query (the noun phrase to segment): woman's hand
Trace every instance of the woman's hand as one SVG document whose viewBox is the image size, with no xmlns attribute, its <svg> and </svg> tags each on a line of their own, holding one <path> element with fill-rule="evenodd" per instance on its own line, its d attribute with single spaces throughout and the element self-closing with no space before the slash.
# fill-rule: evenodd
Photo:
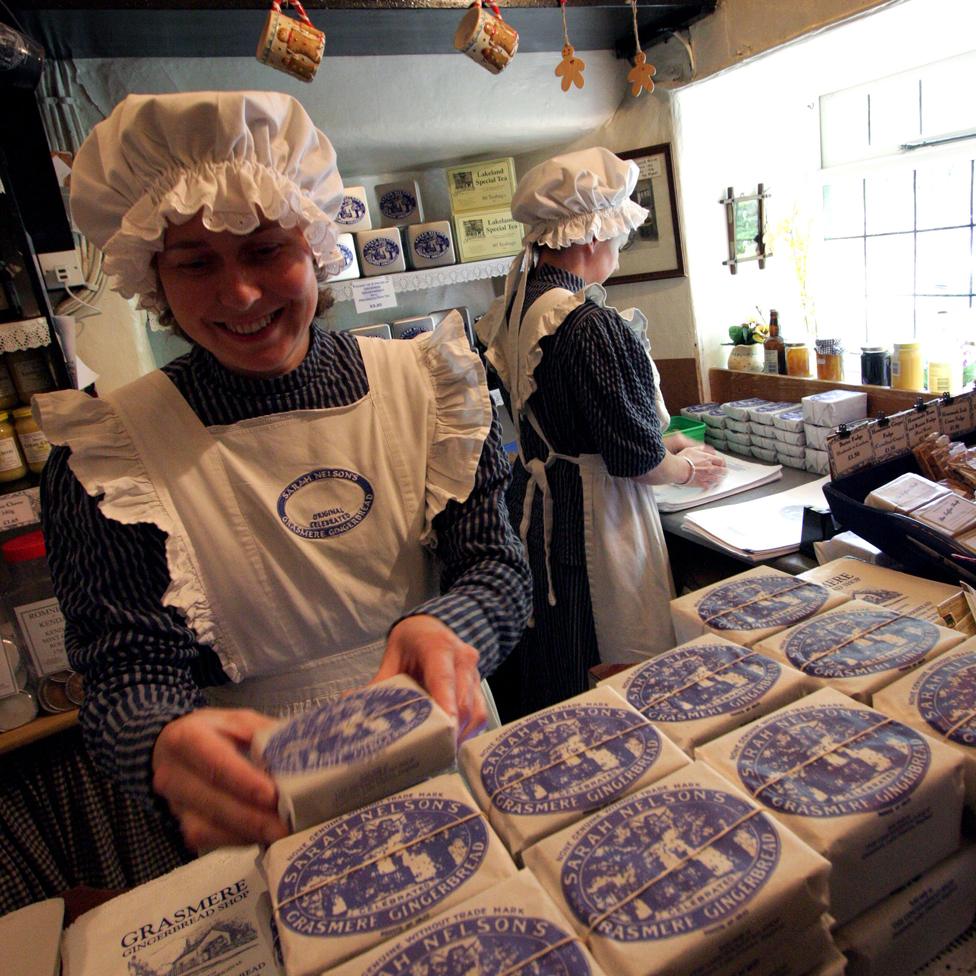
<svg viewBox="0 0 976 976">
<path fill-rule="evenodd" d="M 276 723 L 274 719 L 246 709 L 201 708 L 169 722 L 157 737 L 153 752 L 153 789 L 166 801 L 179 822 L 184 839 L 191 849 L 202 853 L 220 846 L 272 842 L 288 834 L 288 829 L 277 814 L 277 792 L 273 780 L 249 759 L 246 753 L 256 732 Z"/>
<path fill-rule="evenodd" d="M 487 721 L 487 710 L 480 688 L 480 677 L 477 667 L 479 655 L 475 648 L 465 643 L 448 627 L 435 617 L 423 614 L 403 618 L 390 631 L 384 656 L 373 683 L 403 672 L 416 680 L 457 724 L 459 742 L 481 729 Z"/>
<path fill-rule="evenodd" d="M 687 448 L 695 447 L 699 448 L 703 447 L 702 442 L 691 438 L 686 435 L 679 432 L 664 435 L 663 442 L 666 449 L 672 453 L 676 454 Z"/>
<path fill-rule="evenodd" d="M 705 489 L 709 488 L 718 483 L 725 476 L 726 460 L 710 446 L 697 444 L 696 446 L 687 448 L 679 452 L 677 456 L 691 463 L 688 481 L 677 482 L 682 485 L 691 485 Z"/>
</svg>

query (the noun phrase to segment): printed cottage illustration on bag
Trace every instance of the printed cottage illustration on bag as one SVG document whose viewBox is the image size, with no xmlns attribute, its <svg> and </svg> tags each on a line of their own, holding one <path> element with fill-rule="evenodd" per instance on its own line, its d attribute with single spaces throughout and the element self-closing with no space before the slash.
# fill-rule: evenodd
<svg viewBox="0 0 976 976">
<path fill-rule="evenodd" d="M 217 920 L 193 938 L 187 937 L 183 946 L 170 963 L 163 963 L 161 959 L 150 963 L 146 957 L 152 955 L 148 950 L 144 956 L 137 956 L 128 960 L 129 972 L 134 976 L 181 976 L 188 973 L 224 971 L 224 967 L 233 959 L 247 951 L 258 938 L 257 930 L 244 916 Z M 169 954 L 171 947 L 167 946 L 165 955 Z"/>
</svg>

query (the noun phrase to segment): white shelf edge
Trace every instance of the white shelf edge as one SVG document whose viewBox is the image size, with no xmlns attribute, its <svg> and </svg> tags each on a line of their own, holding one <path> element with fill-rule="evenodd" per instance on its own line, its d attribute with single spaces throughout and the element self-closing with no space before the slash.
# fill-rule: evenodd
<svg viewBox="0 0 976 976">
<path fill-rule="evenodd" d="M 461 263 L 435 268 L 410 271 L 389 275 L 395 293 L 404 293 L 467 283 L 506 275 L 513 259 L 513 255 L 480 261 Z M 336 302 L 349 301 L 353 296 L 352 283 L 370 279 L 358 278 L 332 283 L 330 287 Z"/>
</svg>

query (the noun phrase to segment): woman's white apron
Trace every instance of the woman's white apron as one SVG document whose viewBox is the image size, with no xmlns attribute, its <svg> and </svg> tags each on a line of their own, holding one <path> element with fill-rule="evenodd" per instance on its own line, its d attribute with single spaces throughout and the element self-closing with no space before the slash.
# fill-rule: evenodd
<svg viewBox="0 0 976 976">
<path fill-rule="evenodd" d="M 532 375 L 541 358 L 538 340 L 555 332 L 573 310 L 588 299 L 605 308 L 606 291 L 595 284 L 575 294 L 558 288 L 547 291 L 531 305 L 514 337 L 510 331 L 505 356 L 522 404 L 515 411 L 526 417 L 549 451 L 546 461 L 526 460 L 519 437 L 520 458 L 530 474 L 523 511 L 522 536 L 525 541 L 535 490 L 543 492 L 545 555 L 548 573 L 552 524 L 552 505 L 546 470 L 558 459 L 578 466 L 582 486 L 584 541 L 588 579 L 600 658 L 603 663 L 627 663 L 649 657 L 675 646 L 669 606 L 674 592 L 665 540 L 651 486 L 610 475 L 600 454 L 573 456 L 557 454 L 542 433 L 527 400 L 536 387 Z M 650 354 L 645 331 L 646 319 L 636 308 L 620 314 Z M 669 423 L 657 382 L 657 411 L 665 427 Z M 549 601 L 555 604 L 550 575 Z"/>
<path fill-rule="evenodd" d="M 56 442 L 73 446 L 71 465 L 91 495 L 104 490 L 103 512 L 122 522 L 154 521 L 165 533 L 171 581 L 162 601 L 182 611 L 201 642 L 213 645 L 232 683 L 206 690 L 212 703 L 288 715 L 368 681 L 378 669 L 390 623 L 437 592 L 433 561 L 425 543 L 432 539 L 431 519 L 449 498 L 467 498 L 491 415 L 486 387 L 472 382 L 470 354 L 460 324 L 437 338 L 443 371 L 464 378 L 449 391 L 451 428 L 445 435 L 435 404 L 436 393 L 417 347 L 371 339 L 359 340 L 370 392 L 353 405 L 271 415 L 226 426 L 205 428 L 166 376 L 158 370 L 106 396 L 101 404 L 77 393 L 54 394 L 37 412 L 72 429 Z M 438 487 L 429 488 L 430 468 L 441 468 Z"/>
</svg>

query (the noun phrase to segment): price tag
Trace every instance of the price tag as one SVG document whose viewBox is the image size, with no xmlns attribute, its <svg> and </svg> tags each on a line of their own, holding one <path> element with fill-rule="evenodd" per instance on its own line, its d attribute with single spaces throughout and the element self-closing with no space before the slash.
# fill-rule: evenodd
<svg viewBox="0 0 976 976">
<path fill-rule="evenodd" d="M 15 694 L 20 690 L 16 683 L 11 663 L 8 659 L 6 654 L 2 648 L 0 648 L 0 698 L 6 697 Z"/>
<path fill-rule="evenodd" d="M 939 427 L 942 432 L 951 436 L 956 434 L 968 432 L 976 426 L 976 420 L 972 412 L 973 399 L 971 394 L 965 394 L 954 398 L 948 403 L 942 401 L 938 402 L 939 420 Z"/>
<path fill-rule="evenodd" d="M 39 520 L 39 505 L 30 494 L 31 490 L 36 493 L 39 489 L 31 489 L 22 491 L 14 492 L 0 496 L 0 530 L 3 530 L 36 524 Z"/>
<path fill-rule="evenodd" d="M 368 278 L 350 282 L 356 311 L 360 314 L 387 308 L 394 308 L 398 305 L 390 276 L 380 277 Z"/>
<path fill-rule="evenodd" d="M 835 434 L 828 437 L 826 444 L 832 478 L 836 478 L 872 464 L 876 461 L 871 441 L 870 424 L 863 424 L 850 430 L 847 435 Z"/>
<path fill-rule="evenodd" d="M 70 668 L 69 667 L 64 644 L 65 623 L 56 597 L 14 607 L 15 614 L 36 674 L 41 676 Z"/>
<path fill-rule="evenodd" d="M 870 433 L 875 459 L 878 463 L 909 452 L 908 436 L 904 414 L 896 414 L 887 419 L 887 423 L 883 425 L 877 421 L 870 425 Z"/>
</svg>

